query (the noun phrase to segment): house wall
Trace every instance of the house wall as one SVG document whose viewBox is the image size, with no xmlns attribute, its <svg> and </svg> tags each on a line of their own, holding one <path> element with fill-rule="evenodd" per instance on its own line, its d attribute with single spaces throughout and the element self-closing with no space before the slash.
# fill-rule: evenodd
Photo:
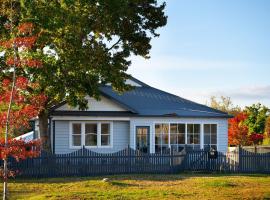
<svg viewBox="0 0 270 200">
<path fill-rule="evenodd" d="M 217 150 L 223 152 L 227 152 L 228 144 L 228 123 L 227 119 L 205 118 L 131 118 L 130 121 L 130 145 L 133 149 L 134 148 L 136 147 L 135 143 L 136 129 L 135 131 L 136 126 L 150 126 L 150 144 L 152 144 L 150 148 L 150 152 L 154 153 L 155 145 L 154 147 L 155 140 L 155 136 L 154 129 L 155 123 L 188 123 L 201 124 L 200 146 L 200 148 L 203 148 L 203 124 L 217 124 Z"/>
<path fill-rule="evenodd" d="M 126 109 L 121 106 L 120 105 L 105 97 L 101 96 L 99 101 L 98 101 L 95 99 L 87 96 L 86 98 L 88 101 L 88 107 L 87 111 L 126 111 Z M 65 104 L 56 109 L 58 111 L 77 111 L 79 110 L 78 106 L 76 107 L 71 107 L 67 104 Z"/>
<path fill-rule="evenodd" d="M 135 149 L 136 126 L 150 126 L 150 142 L 151 146 L 150 148 L 150 152 L 155 152 L 155 136 L 154 129 L 155 123 L 188 123 L 201 124 L 200 148 L 203 148 L 203 124 L 217 124 L 217 150 L 223 152 L 227 152 L 228 144 L 228 124 L 227 119 L 203 118 L 147 118 L 142 117 L 138 118 L 133 118 L 125 119 L 125 121 L 116 121 L 116 118 L 112 120 L 113 124 L 112 146 L 111 148 L 107 147 L 91 148 L 92 151 L 103 153 L 116 152 L 126 148 L 128 145 Z M 70 148 L 69 139 L 70 130 L 69 122 L 75 120 L 59 120 L 59 117 L 58 120 L 55 120 L 55 153 L 58 154 L 70 153 L 77 150 Z M 92 120 L 94 119 L 83 118 L 79 120 L 86 121 Z M 102 119 L 98 120 L 102 122 Z"/>
<path fill-rule="evenodd" d="M 112 147 L 107 147 L 91 148 L 91 150 L 96 152 L 103 153 L 107 153 L 116 152 L 121 150 L 127 148 L 130 140 L 129 136 L 130 136 L 129 132 L 130 128 L 129 122 L 127 121 L 113 121 L 113 130 L 112 143 Z M 78 149 L 71 149 L 70 146 L 69 142 L 70 132 L 69 127 L 70 129 L 70 121 L 66 121 L 56 120 L 55 123 L 55 153 L 57 154 L 61 154 L 70 153 L 77 150 Z"/>
</svg>

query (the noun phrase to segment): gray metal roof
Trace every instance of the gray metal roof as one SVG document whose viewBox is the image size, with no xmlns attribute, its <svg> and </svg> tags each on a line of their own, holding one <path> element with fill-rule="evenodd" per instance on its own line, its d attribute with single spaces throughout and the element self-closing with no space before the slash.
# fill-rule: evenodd
<svg viewBox="0 0 270 200">
<path fill-rule="evenodd" d="M 228 118 L 233 117 L 226 113 L 188 100 L 180 97 L 160 90 L 152 87 L 132 77 L 131 76 L 131 80 L 142 86 L 140 87 L 135 87 L 131 90 L 120 94 L 114 91 L 111 86 L 101 86 L 100 89 L 102 95 L 108 98 L 121 105 L 129 111 L 125 112 L 108 112 L 78 111 L 57 111 L 54 109 L 60 106 L 53 107 L 51 114 L 59 116 L 59 115 L 66 116 L 130 116 L 153 117 L 190 117 L 194 118 L 198 117 L 209 118 Z M 65 103 L 63 101 L 62 105 Z"/>
<path fill-rule="evenodd" d="M 131 79 L 141 85 L 141 87 L 136 87 L 132 90 L 126 92 L 121 95 L 114 91 L 112 89 L 110 86 L 104 86 L 100 87 L 101 93 L 105 96 L 119 102 L 127 107 L 132 108 L 133 112 L 140 116 L 161 116 L 187 117 L 191 117 L 228 118 L 233 117 L 226 113 L 191 101 L 185 99 L 149 86 L 134 78 Z"/>
</svg>

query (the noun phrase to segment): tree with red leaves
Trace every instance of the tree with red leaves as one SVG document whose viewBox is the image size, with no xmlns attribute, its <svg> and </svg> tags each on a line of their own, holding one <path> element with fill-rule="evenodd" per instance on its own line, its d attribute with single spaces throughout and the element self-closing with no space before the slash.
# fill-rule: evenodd
<svg viewBox="0 0 270 200">
<path fill-rule="evenodd" d="M 27 142 L 20 140 L 13 139 L 13 134 L 15 130 L 19 130 L 23 127 L 28 127 L 30 119 L 37 116 L 42 109 L 46 98 L 41 92 L 37 93 L 35 92 L 38 87 L 38 84 L 30 80 L 24 76 L 30 68 L 38 68 L 42 67 L 42 62 L 32 58 L 29 58 L 30 53 L 35 41 L 36 36 L 32 36 L 33 23 L 23 23 L 16 27 L 10 21 L 10 25 L 6 26 L 15 37 L 6 41 L 2 41 L 0 45 L 4 47 L 6 51 L 4 52 L 6 60 L 3 70 L 6 71 L 5 76 L 0 77 L 1 84 L 0 95 L 0 157 L 4 162 L 4 166 L 0 170 L 0 176 L 2 176 L 4 180 L 3 199 L 7 199 L 7 181 L 9 176 L 14 176 L 14 172 L 8 170 L 7 163 L 8 158 L 13 157 L 18 161 L 32 157 L 38 156 L 40 152 L 40 141 L 33 141 Z"/>
<path fill-rule="evenodd" d="M 249 145 L 251 144 L 248 131 L 248 127 L 245 123 L 245 121 L 247 118 L 248 117 L 246 113 L 242 112 L 241 112 L 234 117 L 235 118 L 229 119 L 228 140 L 229 144 L 230 145 L 234 146 L 241 145 Z"/>
</svg>

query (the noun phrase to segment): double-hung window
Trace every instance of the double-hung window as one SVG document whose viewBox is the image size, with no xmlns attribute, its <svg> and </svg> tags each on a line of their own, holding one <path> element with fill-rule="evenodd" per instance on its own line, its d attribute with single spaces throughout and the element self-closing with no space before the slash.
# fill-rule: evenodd
<svg viewBox="0 0 270 200">
<path fill-rule="evenodd" d="M 204 149 L 208 149 L 210 148 L 217 149 L 217 124 L 204 124 Z"/>
<path fill-rule="evenodd" d="M 110 146 L 110 136 L 111 138 L 110 129 L 110 124 L 108 123 L 101 123 L 101 146 Z"/>
<path fill-rule="evenodd" d="M 158 153 L 164 153 L 167 149 L 168 151 L 169 145 L 169 124 L 156 124 L 155 127 L 155 152 Z"/>
<path fill-rule="evenodd" d="M 72 142 L 72 146 L 76 147 L 81 146 L 82 134 L 82 124 L 80 123 L 73 123 L 72 126 L 71 136 Z"/>
<path fill-rule="evenodd" d="M 185 145 L 185 124 L 177 123 L 171 123 L 170 126 L 170 142 L 171 148 L 178 151 L 178 150 L 183 148 L 181 147 Z"/>
<path fill-rule="evenodd" d="M 97 146 L 98 142 L 97 144 L 98 130 L 98 124 L 96 123 L 85 123 L 85 146 Z"/>
<path fill-rule="evenodd" d="M 200 147 L 200 124 L 187 124 L 187 144 L 192 146 L 193 149 L 199 149 Z"/>
<path fill-rule="evenodd" d="M 112 143 L 111 141 L 112 137 L 112 124 L 108 122 L 72 122 L 71 125 L 71 138 L 70 136 L 71 142 L 71 147 L 80 147 L 84 146 L 89 147 L 110 147 Z"/>
</svg>

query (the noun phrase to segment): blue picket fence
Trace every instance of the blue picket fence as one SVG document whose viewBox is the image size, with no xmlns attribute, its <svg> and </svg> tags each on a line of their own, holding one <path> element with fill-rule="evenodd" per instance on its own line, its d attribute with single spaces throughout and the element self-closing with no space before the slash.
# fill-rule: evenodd
<svg viewBox="0 0 270 200">
<path fill-rule="evenodd" d="M 118 174 L 141 173 L 175 173 L 184 169 L 184 165 L 183 161 L 185 156 L 184 152 L 171 152 L 167 154 L 146 154 L 136 151 L 131 148 L 128 148 L 115 153 L 103 154 L 97 153 L 83 147 L 82 149 L 69 154 L 58 154 L 54 155 L 42 152 L 40 157 L 24 160 L 20 162 L 16 162 L 15 160 L 10 160 L 9 167 L 11 170 L 19 172 L 18 176 L 29 177 L 51 177 L 74 176 L 84 176 L 101 175 Z"/>
<path fill-rule="evenodd" d="M 217 152 L 217 157 L 213 158 L 209 155 L 209 151 L 201 150 L 192 151 L 184 149 L 180 152 L 170 151 L 164 154 L 157 153 L 153 154 L 147 153 L 147 154 L 128 148 L 115 153 L 105 154 L 97 153 L 85 148 L 79 150 L 69 154 L 57 154 L 55 155 L 44 152 L 38 157 L 17 162 L 13 159 L 9 159 L 9 169 L 18 172 L 17 176 L 28 177 L 51 177 L 74 176 L 90 176 L 99 175 L 122 174 L 128 174 L 132 173 L 136 174 L 147 173 L 177 173 L 183 171 L 206 172 L 244 173 L 270 173 L 270 153 L 253 153 L 240 148 L 237 151 L 226 153 Z"/>
</svg>

